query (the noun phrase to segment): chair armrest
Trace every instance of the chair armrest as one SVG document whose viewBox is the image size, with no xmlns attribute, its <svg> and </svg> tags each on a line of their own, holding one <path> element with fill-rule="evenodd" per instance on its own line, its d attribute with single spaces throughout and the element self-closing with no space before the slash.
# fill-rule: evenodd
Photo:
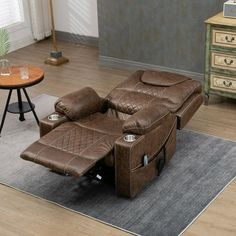
<svg viewBox="0 0 236 236">
<path fill-rule="evenodd" d="M 53 113 L 41 120 L 39 125 L 40 129 L 40 137 L 44 136 L 45 135 L 63 123 L 67 122 L 68 121 L 70 120 L 64 115 L 60 114 L 56 112 Z M 59 116 L 58 119 L 54 120 L 50 120 L 49 117 L 53 116 L 51 115 L 57 115 Z"/>
<path fill-rule="evenodd" d="M 149 132 L 160 125 L 169 113 L 170 113 L 167 108 L 158 104 L 152 104 L 152 106 L 149 106 L 139 111 L 134 114 L 124 122 L 123 127 L 123 132 L 126 133 L 130 133 L 142 135 L 147 133 Z"/>
<path fill-rule="evenodd" d="M 116 140 L 115 145 L 115 178 L 116 188 L 117 194 L 127 197 L 133 197 L 148 183 L 156 176 L 160 174 L 158 168 L 158 164 L 159 160 L 164 158 L 166 164 L 170 160 L 173 155 L 175 150 L 176 138 L 176 117 L 170 113 L 165 117 L 165 121 L 159 126 L 158 126 L 149 132 L 143 135 L 134 135 L 136 139 L 132 142 L 127 142 L 124 138 L 128 134 L 124 134 L 123 136 Z"/>
<path fill-rule="evenodd" d="M 87 87 L 77 91 L 64 96 L 63 97 L 58 99 L 55 104 L 55 110 L 60 113 L 66 115 L 70 120 L 74 121 L 87 116 L 94 113 L 102 111 L 102 107 L 105 100 L 102 98 L 98 96 L 98 94 L 91 88 Z"/>
</svg>

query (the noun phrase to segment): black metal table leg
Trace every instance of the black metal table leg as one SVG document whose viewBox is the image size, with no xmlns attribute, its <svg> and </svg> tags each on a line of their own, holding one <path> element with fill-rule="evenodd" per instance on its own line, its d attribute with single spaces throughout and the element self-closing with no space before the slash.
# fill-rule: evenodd
<svg viewBox="0 0 236 236">
<path fill-rule="evenodd" d="M 23 88 L 23 91 L 27 100 L 27 102 L 28 102 L 31 109 L 35 118 L 38 125 L 39 125 L 39 120 L 35 111 L 34 106 L 33 106 L 27 93 L 25 88 Z"/>
<path fill-rule="evenodd" d="M 7 100 L 4 111 L 1 123 L 0 130 L 0 138 L 1 136 L 1 131 L 2 131 L 6 116 L 7 111 L 10 101 L 12 93 L 12 91 L 10 88 Z"/>
<path fill-rule="evenodd" d="M 20 89 L 17 89 L 18 104 L 20 116 L 19 119 L 20 121 L 24 121 L 25 119 L 23 111 L 23 106 L 21 93 Z"/>
</svg>

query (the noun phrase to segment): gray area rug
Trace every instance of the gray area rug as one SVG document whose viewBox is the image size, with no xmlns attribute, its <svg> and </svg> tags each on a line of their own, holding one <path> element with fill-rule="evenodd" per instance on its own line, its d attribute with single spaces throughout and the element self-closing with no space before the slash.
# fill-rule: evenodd
<svg viewBox="0 0 236 236">
<path fill-rule="evenodd" d="M 105 183 L 94 181 L 88 182 L 83 178 L 79 180 L 71 177 L 61 176 L 33 163 L 27 162 L 19 158 L 20 153 L 30 144 L 38 138 L 38 128 L 32 115 L 27 113 L 27 120 L 22 123 L 18 121 L 17 115 L 8 114 L 6 123 L 0 142 L 0 181 L 22 190 L 62 205 L 69 208 L 138 234 L 150 236 L 155 235 L 178 235 L 236 175 L 236 143 L 209 136 L 188 131 L 184 131 L 178 132 L 177 139 L 177 150 L 175 156 L 165 169 L 160 177 L 155 180 L 140 194 L 133 200 L 121 198 L 117 197 L 113 187 Z M 36 105 L 39 117 L 43 118 L 53 110 L 53 104 L 56 98 L 46 95 L 42 95 L 32 100 Z"/>
</svg>

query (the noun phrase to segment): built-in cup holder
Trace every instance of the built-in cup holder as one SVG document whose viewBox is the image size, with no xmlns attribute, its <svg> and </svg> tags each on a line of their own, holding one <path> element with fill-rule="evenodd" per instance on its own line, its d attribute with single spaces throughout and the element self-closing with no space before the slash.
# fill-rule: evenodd
<svg viewBox="0 0 236 236">
<path fill-rule="evenodd" d="M 52 114 L 48 116 L 48 120 L 53 121 L 58 121 L 62 116 L 58 114 Z"/>
<path fill-rule="evenodd" d="M 136 141 L 136 139 L 137 139 L 135 135 L 127 134 L 129 135 L 125 135 L 123 139 L 125 139 L 123 140 L 130 143 Z"/>
</svg>

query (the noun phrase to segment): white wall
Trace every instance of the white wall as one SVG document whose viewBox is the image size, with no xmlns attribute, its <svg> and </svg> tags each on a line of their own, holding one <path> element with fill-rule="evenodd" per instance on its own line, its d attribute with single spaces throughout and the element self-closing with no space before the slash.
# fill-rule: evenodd
<svg viewBox="0 0 236 236">
<path fill-rule="evenodd" d="M 21 7 L 22 11 L 24 11 L 25 12 L 21 14 L 24 14 L 24 22 L 14 25 L 7 27 L 9 34 L 11 45 L 10 51 L 14 51 L 18 49 L 29 45 L 35 42 L 33 38 L 30 21 L 28 4 L 27 0 L 23 0 L 22 3 L 23 4 Z"/>
<path fill-rule="evenodd" d="M 97 5 L 97 0 L 53 0 L 54 15 L 55 21 L 55 26 L 56 30 L 61 31 L 82 35 L 89 36 L 98 37 L 99 33 L 98 32 L 98 28 Z"/>
</svg>

